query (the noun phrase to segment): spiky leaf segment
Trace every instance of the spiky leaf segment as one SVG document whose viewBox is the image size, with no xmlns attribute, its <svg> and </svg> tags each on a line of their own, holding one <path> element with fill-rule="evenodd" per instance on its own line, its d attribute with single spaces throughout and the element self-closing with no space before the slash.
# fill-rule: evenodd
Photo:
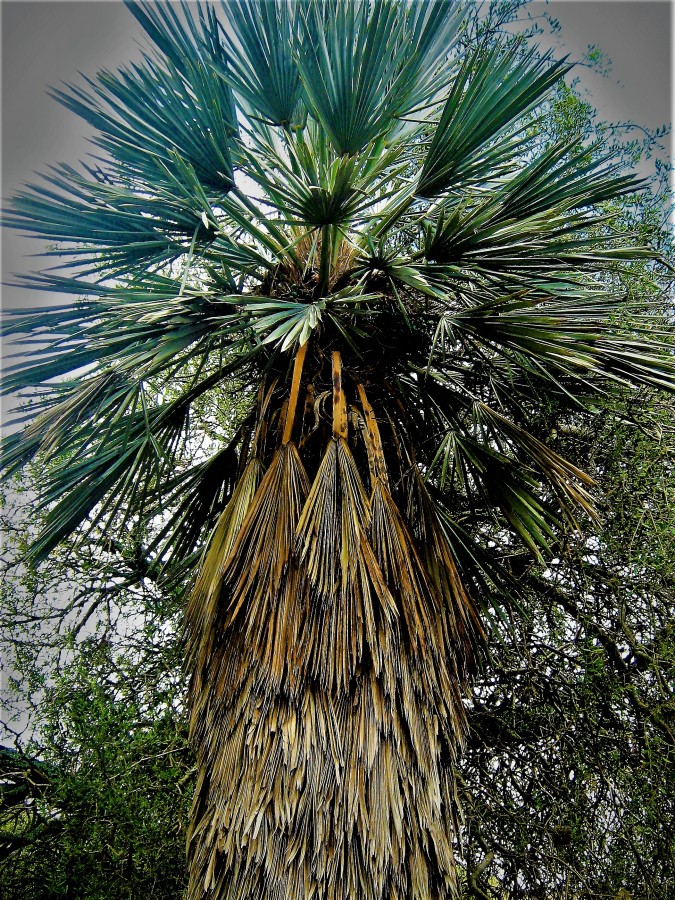
<svg viewBox="0 0 675 900">
<path fill-rule="evenodd" d="M 66 273 L 51 270 L 22 279 L 28 286 L 87 298 L 34 311 L 7 311 L 4 333 L 37 340 L 37 349 L 6 370 L 5 390 L 40 389 L 5 446 L 5 472 L 12 473 L 38 452 L 46 463 L 47 526 L 32 549 L 37 560 L 83 523 L 153 527 L 150 551 L 168 579 L 194 580 L 186 617 L 192 731 L 200 769 L 189 841 L 191 898 L 453 898 L 458 894 L 453 852 L 460 820 L 453 771 L 467 727 L 463 699 L 483 644 L 482 619 L 500 613 L 511 586 L 506 568 L 484 550 L 488 532 L 539 557 L 592 506 L 590 478 L 547 446 L 533 423 L 549 397 L 582 409 L 589 394 L 617 383 L 673 388 L 675 365 L 650 308 L 634 315 L 616 285 L 653 252 L 612 229 L 605 206 L 639 185 L 594 147 L 568 143 L 545 148 L 527 124 L 569 66 L 514 45 L 461 56 L 454 49 L 462 8 L 452 2 L 380 0 L 232 0 L 220 6 L 127 2 L 154 45 L 139 64 L 54 93 L 98 130 L 98 159 L 82 171 L 62 165 L 14 199 L 5 223 L 54 242 Z M 228 389 L 245 394 L 257 385 L 257 398 L 205 457 L 183 464 L 192 408 Z"/>
</svg>

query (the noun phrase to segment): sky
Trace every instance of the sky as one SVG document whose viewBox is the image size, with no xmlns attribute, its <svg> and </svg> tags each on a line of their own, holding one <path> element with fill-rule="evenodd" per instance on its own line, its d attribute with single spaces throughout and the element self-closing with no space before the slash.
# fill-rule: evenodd
<svg viewBox="0 0 675 900">
<path fill-rule="evenodd" d="M 611 61 L 611 69 L 606 78 L 583 67 L 572 73 L 578 75 L 601 119 L 613 122 L 631 120 L 653 129 L 670 122 L 672 115 L 672 74 L 673 4 L 667 0 L 552 0 L 548 3 L 536 2 L 530 5 L 533 14 L 546 13 L 560 22 L 561 30 L 557 36 L 562 50 L 573 60 L 581 60 L 590 47 L 596 45 Z"/>
</svg>

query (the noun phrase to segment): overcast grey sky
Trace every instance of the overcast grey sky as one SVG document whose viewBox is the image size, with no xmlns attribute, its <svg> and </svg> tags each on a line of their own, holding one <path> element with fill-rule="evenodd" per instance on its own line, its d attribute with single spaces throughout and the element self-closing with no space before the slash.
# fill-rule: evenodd
<svg viewBox="0 0 675 900">
<path fill-rule="evenodd" d="M 611 59 L 611 69 L 607 77 L 580 69 L 578 73 L 601 119 L 612 122 L 631 120 L 653 129 L 670 122 L 672 115 L 672 48 L 673 4 L 667 0 L 552 0 L 548 3 L 536 2 L 531 4 L 532 11 L 544 11 L 559 21 L 562 30 L 556 36 L 562 49 L 574 60 L 582 59 L 590 46 L 595 45 Z"/>
<path fill-rule="evenodd" d="M 78 71 L 93 74 L 100 68 L 114 68 L 139 54 L 140 29 L 120 0 L 1 0 L 0 9 L 2 32 L 2 191 L 3 200 L 52 161 L 75 161 L 89 152 L 86 144 L 87 126 L 46 95 L 46 86 L 78 79 Z M 630 119 L 653 129 L 671 120 L 671 3 L 666 0 L 554 0 L 547 4 L 537 0 L 526 8 L 535 17 L 545 10 L 559 19 L 563 30 L 559 37 L 562 51 L 570 52 L 573 58 L 582 58 L 589 45 L 597 45 L 613 59 L 612 77 L 602 78 L 580 68 L 579 72 L 603 118 L 613 121 Z M 3 281 L 10 272 L 36 267 L 41 261 L 26 259 L 24 254 L 38 251 L 38 244 L 9 231 L 3 235 Z M 2 291 L 5 306 L 36 302 L 24 292 Z"/>
</svg>

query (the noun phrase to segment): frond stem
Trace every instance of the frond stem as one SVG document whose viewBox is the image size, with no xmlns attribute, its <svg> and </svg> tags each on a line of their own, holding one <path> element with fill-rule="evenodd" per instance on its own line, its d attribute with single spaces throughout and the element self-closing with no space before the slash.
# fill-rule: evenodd
<svg viewBox="0 0 675 900">
<path fill-rule="evenodd" d="M 319 272 L 319 291 L 320 295 L 325 294 L 329 288 L 331 272 L 331 259 L 332 229 L 330 225 L 323 225 L 321 232 L 320 267 Z"/>
<path fill-rule="evenodd" d="M 286 444 L 290 441 L 295 417 L 300 386 L 302 371 L 309 341 L 308 339 L 299 349 L 296 355 L 294 365 L 292 380 L 291 392 L 289 398 L 282 441 L 282 445 Z"/>
</svg>

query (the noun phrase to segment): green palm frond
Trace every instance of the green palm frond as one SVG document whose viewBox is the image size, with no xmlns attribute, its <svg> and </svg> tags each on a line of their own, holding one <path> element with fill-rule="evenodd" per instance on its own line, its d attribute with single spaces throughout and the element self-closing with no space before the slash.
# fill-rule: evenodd
<svg viewBox="0 0 675 900">
<path fill-rule="evenodd" d="M 178 368 L 193 359 L 196 349 L 230 351 L 246 349 L 245 323 L 237 309 L 238 296 L 226 297 L 209 293 L 176 293 L 177 284 L 157 276 L 145 282 L 147 286 L 130 284 L 125 288 L 100 288 L 88 292 L 99 293 L 99 301 L 78 303 L 64 328 L 63 321 L 68 307 L 57 307 L 36 316 L 21 309 L 10 315 L 15 330 L 31 327 L 49 329 L 52 342 L 42 342 L 34 352 L 23 354 L 21 362 L 9 366 L 3 389 L 5 393 L 45 382 L 86 365 L 97 364 L 102 368 L 115 363 L 117 372 L 129 372 L 137 382 Z M 58 394 L 66 387 L 63 381 L 53 387 Z M 54 285 L 65 284 L 59 279 Z"/>
<path fill-rule="evenodd" d="M 498 508 L 515 533 L 537 557 L 541 559 L 541 549 L 548 550 L 555 537 L 555 528 L 561 525 L 553 509 L 540 495 L 536 480 L 526 471 L 494 448 L 469 436 L 452 432 L 445 437 L 437 453 L 434 463 L 442 461 L 440 487 L 465 492 L 471 504 Z"/>
<path fill-rule="evenodd" d="M 612 323 L 612 315 L 622 308 L 621 298 L 613 296 L 560 299 L 546 299 L 544 303 L 541 296 L 530 297 L 528 292 L 523 296 L 485 303 L 458 313 L 448 313 L 444 325 L 466 335 L 488 347 L 498 347 L 512 352 L 517 363 L 540 372 L 545 379 L 551 371 L 582 379 L 597 375 L 626 384 L 644 384 L 672 390 L 675 373 L 675 358 L 665 337 L 669 333 L 637 319 L 633 323 L 632 333 L 626 333 Z"/>
<path fill-rule="evenodd" d="M 310 226 L 339 225 L 352 220 L 364 209 L 376 202 L 376 198 L 370 198 L 356 186 L 356 164 L 354 160 L 335 159 L 331 165 L 317 174 L 316 182 L 308 184 L 306 180 L 295 176 L 292 169 L 280 166 L 279 176 L 273 181 L 263 166 L 251 175 L 265 190 L 266 194 L 273 200 L 278 209 L 291 217 L 290 221 L 297 222 Z"/>
<path fill-rule="evenodd" d="M 503 165 L 511 160 L 522 139 L 522 117 L 544 99 L 552 87 L 571 67 L 562 61 L 551 63 L 548 57 L 538 58 L 532 50 L 523 59 L 518 59 L 518 48 L 504 52 L 498 46 L 491 50 L 479 50 L 465 60 L 456 77 L 427 152 L 417 187 L 417 193 L 424 197 L 432 197 L 450 189 L 456 190 L 466 183 L 498 173 Z"/>
<path fill-rule="evenodd" d="M 110 155 L 116 164 L 148 184 L 152 184 L 153 160 L 169 163 L 172 151 L 194 168 L 202 184 L 209 190 L 228 191 L 233 182 L 233 150 L 237 124 L 233 98 L 227 86 L 220 87 L 203 64 L 196 63 L 186 76 L 180 73 L 169 60 L 162 65 L 147 56 L 144 63 L 116 73 L 100 72 L 97 81 L 88 80 L 89 92 L 75 85 L 52 92 L 56 99 L 95 128 L 98 134 L 96 144 Z"/>
<path fill-rule="evenodd" d="M 587 488 L 594 484 L 593 480 L 585 473 L 536 438 L 526 430 L 496 411 L 481 403 L 476 405 L 476 418 L 481 424 L 484 436 L 503 456 L 509 448 L 514 448 L 530 466 L 538 470 L 554 490 L 562 512 L 567 516 L 573 526 L 579 529 L 575 519 L 575 510 L 582 510 L 592 518 L 597 518 L 594 502 Z"/>
<path fill-rule="evenodd" d="M 371 141 L 391 130 L 397 117 L 406 112 L 407 100 L 415 81 L 407 76 L 406 61 L 410 59 L 409 49 L 405 43 L 405 17 L 399 14 L 396 5 L 388 0 L 379 0 L 371 5 L 350 3 L 343 0 L 331 0 L 324 4 L 308 2 L 301 20 L 304 28 L 298 48 L 298 64 L 310 112 L 327 134 L 337 154 L 350 156 L 363 150 Z"/>
<path fill-rule="evenodd" d="M 434 263 L 469 266 L 475 271 L 537 273 L 585 262 L 601 266 L 618 259 L 651 258 L 654 254 L 644 248 L 621 245 L 613 248 L 607 235 L 599 227 L 604 218 L 589 216 L 589 209 L 608 199 L 614 199 L 639 187 L 640 182 L 632 176 L 618 173 L 616 160 L 593 158 L 593 147 L 571 153 L 569 144 L 560 144 L 541 154 L 486 198 L 477 197 L 473 207 L 450 206 L 447 215 L 443 209 L 435 223 L 425 227 L 424 256 Z"/>
<path fill-rule="evenodd" d="M 352 319 L 369 312 L 367 304 L 379 300 L 379 295 L 346 290 L 311 303 L 269 299 L 248 295 L 238 298 L 241 310 L 252 314 L 251 323 L 254 332 L 262 336 L 263 344 L 275 344 L 282 352 L 297 346 L 306 344 L 314 330 L 330 323 L 348 341 L 351 332 L 353 342 L 362 334 Z"/>
<path fill-rule="evenodd" d="M 172 471 L 185 423 L 180 408 L 167 417 L 161 408 L 153 410 L 150 416 L 140 390 L 131 405 L 131 410 L 122 422 L 113 423 L 98 436 L 93 432 L 85 436 L 74 457 L 70 458 L 68 468 L 55 468 L 48 488 L 41 499 L 41 506 L 51 506 L 45 517 L 43 530 L 31 547 L 31 557 L 39 561 L 88 518 L 92 512 L 91 527 L 102 521 L 109 524 L 121 510 L 128 508 L 130 495 L 134 494 L 134 506 L 141 510 L 144 506 L 144 492 L 139 495 L 137 484 L 146 486 L 156 479 L 161 481 Z"/>
<path fill-rule="evenodd" d="M 154 44 L 169 61 L 173 63 L 181 74 L 188 76 L 195 61 L 209 60 L 221 51 L 217 38 L 218 23 L 213 8 L 198 0 L 193 5 L 184 0 L 180 0 L 179 4 L 166 4 L 144 3 L 137 0 L 124 0 L 126 6 L 138 21 Z M 197 13 L 195 18 L 193 10 Z"/>
<path fill-rule="evenodd" d="M 111 185 L 103 172 L 92 172 L 93 179 L 89 180 L 69 166 L 60 166 L 45 178 L 46 184 L 29 185 L 29 190 L 16 195 L 12 209 L 5 217 L 5 224 L 51 242 L 58 241 L 72 245 L 72 250 L 57 248 L 46 251 L 46 255 L 57 256 L 69 255 L 83 257 L 83 264 L 90 273 L 102 272 L 122 274 L 141 264 L 156 265 L 169 263 L 187 251 L 191 238 L 209 234 L 199 213 L 174 200 L 166 204 L 123 187 Z"/>
<path fill-rule="evenodd" d="M 253 3 L 240 1 L 226 2 L 221 1 L 225 22 L 220 24 L 220 32 L 226 53 L 216 64 L 216 71 L 253 113 L 272 125 L 288 127 L 294 123 L 302 92 L 299 71 L 293 51 L 297 25 L 298 5 L 287 0 L 257 0 Z"/>
</svg>

